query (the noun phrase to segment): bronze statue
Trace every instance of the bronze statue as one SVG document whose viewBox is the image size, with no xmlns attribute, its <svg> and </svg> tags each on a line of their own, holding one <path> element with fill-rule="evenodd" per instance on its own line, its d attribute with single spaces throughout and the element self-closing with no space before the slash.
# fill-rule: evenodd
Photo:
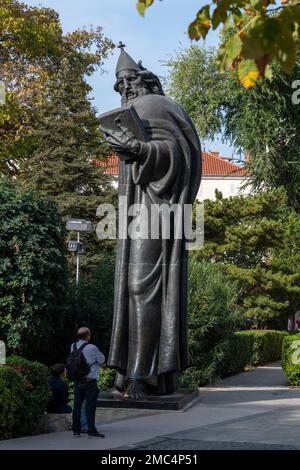
<svg viewBox="0 0 300 470">
<path fill-rule="evenodd" d="M 114 316 L 110 352 L 107 364 L 118 371 L 115 387 L 123 392 L 123 398 L 141 399 L 149 394 L 159 394 L 172 393 L 177 389 L 179 373 L 189 366 L 187 338 L 187 255 L 185 238 L 175 239 L 174 232 L 176 226 L 183 223 L 181 213 L 173 215 L 170 239 L 163 239 L 160 229 L 159 237 L 154 239 L 150 237 L 119 239 L 116 265 L 115 284 Z M 182 207 L 195 201 L 201 178 L 201 150 L 198 135 L 190 118 L 182 108 L 164 94 L 158 77 L 133 60 L 120 45 L 121 49 L 116 71 L 117 80 L 114 88 L 121 94 L 123 114 L 116 118 L 117 113 L 113 112 L 114 121 L 103 119 L 101 127 L 114 151 L 120 155 L 119 184 L 119 197 L 125 198 L 127 207 L 122 213 L 120 223 L 127 227 L 131 220 L 127 210 L 133 203 L 143 204 L 148 210 L 154 204 L 177 204 Z M 104 122 L 111 122 L 111 129 L 106 127 Z M 138 120 L 142 123 L 143 130 L 139 124 Z"/>
</svg>

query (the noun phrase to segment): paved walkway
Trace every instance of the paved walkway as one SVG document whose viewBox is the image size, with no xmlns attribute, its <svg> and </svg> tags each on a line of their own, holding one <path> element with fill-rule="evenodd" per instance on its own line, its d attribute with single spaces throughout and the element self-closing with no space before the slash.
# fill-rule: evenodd
<svg viewBox="0 0 300 470">
<path fill-rule="evenodd" d="M 218 386 L 201 388 L 199 403 L 185 412 L 166 412 L 143 416 L 102 424 L 98 423 L 98 427 L 106 434 L 106 440 L 90 439 L 85 436 L 75 439 L 69 431 L 9 440 L 0 442 L 0 450 L 9 449 L 13 450 L 80 449 L 94 450 L 109 449 L 216 449 L 300 449 L 300 389 L 288 387 L 287 381 L 278 362 L 223 380 Z"/>
</svg>

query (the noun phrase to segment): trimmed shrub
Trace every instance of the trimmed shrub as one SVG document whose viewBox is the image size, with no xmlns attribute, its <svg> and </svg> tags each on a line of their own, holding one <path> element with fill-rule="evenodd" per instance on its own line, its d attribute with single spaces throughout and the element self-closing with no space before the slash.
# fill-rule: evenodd
<svg viewBox="0 0 300 470">
<path fill-rule="evenodd" d="M 227 377 L 244 371 L 247 368 L 265 364 L 277 360 L 281 358 L 282 345 L 283 341 L 286 337 L 291 338 L 286 331 L 266 330 L 237 331 L 227 338 L 213 350 L 213 355 L 203 355 L 204 361 L 199 368 L 193 367 L 184 372 L 181 382 L 184 387 L 195 387 L 210 384 L 221 378 Z M 299 368 L 299 385 L 300 383 L 300 366 Z"/>
<path fill-rule="evenodd" d="M 223 346 L 224 354 L 223 363 L 220 372 L 220 376 L 224 377 L 244 371 L 246 367 L 253 367 L 277 360 L 281 358 L 282 345 L 284 337 L 287 336 L 287 332 L 283 331 L 269 330 L 251 330 L 236 332 Z"/>
<path fill-rule="evenodd" d="M 24 435 L 34 433 L 38 423 L 38 419 L 45 413 L 49 396 L 48 379 L 48 368 L 44 365 L 36 361 L 30 361 L 20 357 L 15 356 L 7 357 L 7 366 L 18 374 L 21 379 L 23 390 L 23 397 L 21 417 L 18 428 L 15 431 L 17 435 Z"/>
<path fill-rule="evenodd" d="M 282 352 L 282 363 L 283 369 L 289 380 L 289 384 L 296 386 L 300 386 L 300 334 L 292 334 L 294 335 L 289 335 L 284 338 Z"/>
<path fill-rule="evenodd" d="M 239 332 L 235 332 L 229 339 L 225 341 L 222 345 L 223 354 L 222 363 L 219 370 L 219 377 L 224 377 L 232 375 L 244 371 L 245 367 L 251 364 L 251 360 L 253 349 L 253 335 L 241 334 Z"/>
<path fill-rule="evenodd" d="M 0 439 L 7 439 L 15 436 L 20 424 L 20 419 L 23 411 L 24 395 L 24 390 L 22 377 L 13 369 L 4 365 L 0 365 L 0 417 L 1 415 L 0 424 Z"/>
<path fill-rule="evenodd" d="M 265 331 L 256 331 L 252 330 L 248 332 L 241 332 L 238 334 L 244 335 L 248 334 L 248 335 L 253 337 L 253 347 L 252 356 L 250 362 L 253 366 L 261 365 L 277 360 L 281 358 L 283 338 L 288 334 L 284 331 L 269 330 Z"/>
</svg>

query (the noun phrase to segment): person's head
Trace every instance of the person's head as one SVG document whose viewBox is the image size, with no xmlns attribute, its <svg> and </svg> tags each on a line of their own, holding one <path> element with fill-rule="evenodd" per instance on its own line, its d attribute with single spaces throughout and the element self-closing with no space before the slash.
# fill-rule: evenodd
<svg viewBox="0 0 300 470">
<path fill-rule="evenodd" d="M 64 364 L 60 363 L 56 364 L 55 364 L 50 367 L 50 371 L 53 376 L 57 377 L 61 377 L 65 376 L 66 371 L 65 366 Z"/>
<path fill-rule="evenodd" d="M 81 340 L 89 342 L 91 337 L 91 333 L 89 328 L 85 327 L 80 327 L 77 332 L 77 336 L 78 340 Z"/>
<path fill-rule="evenodd" d="M 151 72 L 143 67 L 140 60 L 137 64 L 122 48 L 120 54 L 116 70 L 116 76 L 117 80 L 114 87 L 115 91 L 119 92 L 122 98 L 122 104 L 125 104 L 133 100 L 138 97 L 148 94 L 157 94 L 164 95 L 159 78 Z"/>
</svg>

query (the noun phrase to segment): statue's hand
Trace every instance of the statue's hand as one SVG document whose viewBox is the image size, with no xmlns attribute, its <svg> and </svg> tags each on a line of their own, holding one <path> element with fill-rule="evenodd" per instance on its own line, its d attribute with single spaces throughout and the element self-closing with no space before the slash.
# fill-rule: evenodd
<svg viewBox="0 0 300 470">
<path fill-rule="evenodd" d="M 106 140 L 111 146 L 115 152 L 120 153 L 124 152 L 132 154 L 133 159 L 141 159 L 141 154 L 142 142 L 135 138 L 135 137 L 129 129 L 121 123 L 121 122 L 118 118 L 115 120 L 117 127 L 121 130 L 115 131 L 112 135 L 106 136 Z"/>
</svg>

